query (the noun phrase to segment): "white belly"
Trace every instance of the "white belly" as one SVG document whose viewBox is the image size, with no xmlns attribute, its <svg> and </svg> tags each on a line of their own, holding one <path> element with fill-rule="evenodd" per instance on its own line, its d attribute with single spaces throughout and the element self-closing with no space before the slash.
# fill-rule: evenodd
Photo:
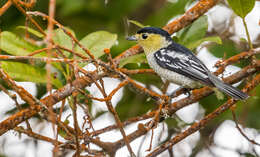
<svg viewBox="0 0 260 157">
<path fill-rule="evenodd" d="M 165 79 L 171 82 L 187 88 L 195 88 L 199 86 L 200 86 L 200 84 L 182 75 L 172 71 L 166 69 L 159 66 L 155 60 L 152 53 L 151 53 L 145 57 L 147 57 L 147 60 L 151 68 L 160 76 L 164 79 Z"/>
</svg>

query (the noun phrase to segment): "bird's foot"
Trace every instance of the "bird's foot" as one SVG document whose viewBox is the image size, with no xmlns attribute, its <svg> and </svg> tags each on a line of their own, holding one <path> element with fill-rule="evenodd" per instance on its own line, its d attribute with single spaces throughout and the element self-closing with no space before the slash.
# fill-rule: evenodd
<svg viewBox="0 0 260 157">
<path fill-rule="evenodd" d="M 174 91 L 171 93 L 169 97 L 172 98 L 176 97 L 184 93 L 186 96 L 187 94 L 189 98 L 191 94 L 190 92 L 191 88 L 188 88 L 180 87 L 178 88 Z"/>
<path fill-rule="evenodd" d="M 191 88 L 183 88 L 183 92 L 186 96 L 187 94 L 189 98 L 191 95 Z"/>
</svg>

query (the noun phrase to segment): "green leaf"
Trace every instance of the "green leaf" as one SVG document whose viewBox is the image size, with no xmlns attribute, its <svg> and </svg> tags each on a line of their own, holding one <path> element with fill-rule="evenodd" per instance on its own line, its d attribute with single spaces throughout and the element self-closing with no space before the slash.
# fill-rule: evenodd
<svg viewBox="0 0 260 157">
<path fill-rule="evenodd" d="M 194 42 L 195 41 L 202 39 L 205 35 L 208 27 L 208 23 L 207 16 L 203 16 L 198 19 L 190 26 L 182 30 L 177 33 L 177 37 L 179 38 L 180 44 L 186 46 Z"/>
<path fill-rule="evenodd" d="M 58 131 L 58 133 L 61 137 L 66 138 L 67 138 L 68 135 L 67 135 L 66 131 L 61 128 L 59 128 Z M 70 121 L 67 119 L 72 115 L 68 115 L 64 121 L 63 123 L 67 125 L 69 125 Z"/>
<path fill-rule="evenodd" d="M 246 39 L 242 37 L 239 39 L 242 43 L 243 42 L 247 43 L 247 39 Z"/>
<path fill-rule="evenodd" d="M 185 46 L 188 47 L 186 48 L 193 49 L 197 47 L 201 44 L 206 41 L 214 42 L 218 44 L 222 44 L 222 41 L 220 37 L 216 36 L 212 36 L 210 37 L 206 37 L 193 42 L 187 43 L 189 44 Z"/>
<path fill-rule="evenodd" d="M 127 20 L 128 23 L 131 23 L 141 28 L 148 27 L 150 25 L 146 26 L 137 21 L 133 20 Z"/>
<path fill-rule="evenodd" d="M 230 6 L 235 13 L 242 18 L 246 18 L 244 17 L 253 9 L 255 4 L 255 0 L 228 0 L 228 2 Z"/>
<path fill-rule="evenodd" d="M 84 37 L 80 42 L 80 43 L 88 49 L 89 49 L 92 54 L 97 58 L 101 57 L 104 53 L 104 49 L 109 48 L 111 48 L 116 43 L 117 39 L 117 35 L 115 34 L 110 33 L 105 31 L 96 31 L 98 32 L 94 32 Z M 76 47 L 76 51 L 85 55 L 87 54 L 78 46 Z"/>
<path fill-rule="evenodd" d="M 246 152 L 247 153 L 242 154 L 246 157 L 257 157 L 253 154 L 251 154 Z"/>
<path fill-rule="evenodd" d="M 256 99 L 256 98 L 251 96 L 246 102 L 239 102 L 241 103 L 236 106 L 241 107 L 236 110 L 238 112 L 237 116 L 242 115 L 245 113 L 245 108 L 246 110 L 247 108 L 248 113 L 250 113 L 247 117 L 245 121 L 246 126 L 249 127 L 255 128 L 259 130 L 260 126 L 260 122 L 258 121 L 256 121 L 256 119 L 259 115 L 260 111 L 260 105 L 259 107 L 260 99 Z M 260 85 L 258 85 L 252 92 L 251 91 L 252 95 L 259 96 L 260 94 Z M 244 107 L 246 106 L 246 108 Z"/>
<path fill-rule="evenodd" d="M 228 40 L 223 40 L 223 43 L 221 45 L 217 44 L 213 44 L 208 47 L 208 50 L 215 56 L 219 58 L 222 58 L 224 55 L 224 53 L 227 58 L 228 58 L 237 54 L 240 53 L 240 50 L 238 49 L 237 48 L 233 42 L 234 41 Z"/>
<path fill-rule="evenodd" d="M 69 49 L 72 49 L 73 48 L 72 39 L 65 33 L 64 32 L 62 29 L 58 28 L 59 29 L 55 29 L 53 33 L 53 39 L 54 43 Z M 53 66 L 62 72 L 64 71 L 60 63 L 52 63 Z M 72 56 L 72 54 L 71 53 L 64 50 L 62 50 L 62 51 L 66 57 L 71 58 Z M 65 29 L 69 32 L 74 36 L 75 36 L 75 35 L 74 31 L 70 29 L 65 27 Z"/>
<path fill-rule="evenodd" d="M 72 39 L 65 33 L 64 32 L 63 30 L 59 28 L 60 29 L 56 29 L 54 30 L 53 39 L 54 43 L 58 44 L 69 49 L 72 49 L 73 45 L 72 43 Z M 74 31 L 68 28 L 64 28 L 69 32 L 74 36 L 75 36 L 75 35 Z"/>
<path fill-rule="evenodd" d="M 62 129 L 60 129 L 59 128 L 58 133 L 61 137 L 66 138 L 68 136 L 66 132 Z"/>
<path fill-rule="evenodd" d="M 17 29 L 21 29 L 27 31 L 32 34 L 40 38 L 43 38 L 45 36 L 43 34 L 29 27 L 23 26 L 19 26 L 15 28 Z"/>
<path fill-rule="evenodd" d="M 123 59 L 120 61 L 119 66 L 120 68 L 127 64 L 132 63 L 147 63 L 147 61 L 144 53 L 142 53 L 140 54 L 134 55 Z"/>
<path fill-rule="evenodd" d="M 9 54 L 15 55 L 18 56 L 25 56 L 29 54 L 38 49 L 40 49 L 41 48 L 37 46 L 30 43 L 18 36 L 13 33 L 6 31 L 5 31 L 0 34 L 0 48 Z M 34 55 L 37 57 L 43 56 L 44 54 L 41 53 L 41 54 Z"/>
<path fill-rule="evenodd" d="M 223 100 L 225 97 L 225 95 L 220 91 L 216 88 L 212 88 L 215 93 L 216 96 L 218 100 Z"/>
<path fill-rule="evenodd" d="M 18 81 L 25 81 L 39 83 L 47 83 L 47 81 L 46 76 L 47 78 L 46 70 L 42 68 L 35 67 L 31 65 L 26 64 L 17 62 L 1 61 L 1 66 L 11 77 L 12 78 Z M 58 88 L 62 86 L 61 82 L 57 79 L 52 78 L 52 84 L 56 86 Z"/>
<path fill-rule="evenodd" d="M 42 48 L 28 42 L 27 41 L 11 32 L 5 31 L 0 34 L 0 49 L 1 49 L 7 53 L 16 56 L 25 56 L 37 50 Z M 26 71 L 26 69 L 23 69 L 21 67 L 17 66 L 18 69 L 22 69 L 21 70 L 16 70 L 16 67 L 14 66 L 10 69 L 13 69 L 13 72 L 15 72 L 19 73 L 19 78 L 21 77 L 20 75 L 22 75 L 24 70 Z M 42 83 L 46 83 L 46 81 L 45 82 L 41 82 L 31 79 L 33 80 L 23 78 L 22 81 L 26 81 Z M 60 87 L 61 83 L 56 79 L 55 80 L 53 83 L 56 87 Z M 47 53 L 43 52 L 41 53 L 34 56 L 37 57 L 45 57 Z M 60 64 L 58 63 L 51 63 L 57 68 L 58 68 Z M 46 80 L 46 78 L 46 77 L 41 78 L 43 77 L 36 78 L 39 76 L 37 76 L 34 78 Z M 29 72 L 28 74 L 28 78 L 30 76 Z M 15 64 L 11 64 L 9 65 L 13 65 Z"/>
<path fill-rule="evenodd" d="M 200 100 L 199 102 L 205 110 L 205 114 L 207 114 L 213 112 L 217 107 L 218 106 L 219 106 L 226 102 L 227 101 L 227 97 L 225 94 L 225 99 L 218 99 L 216 95 L 217 94 L 213 94 L 211 95 L 206 97 Z M 212 105 L 212 102 L 214 102 L 214 105 Z"/>
</svg>

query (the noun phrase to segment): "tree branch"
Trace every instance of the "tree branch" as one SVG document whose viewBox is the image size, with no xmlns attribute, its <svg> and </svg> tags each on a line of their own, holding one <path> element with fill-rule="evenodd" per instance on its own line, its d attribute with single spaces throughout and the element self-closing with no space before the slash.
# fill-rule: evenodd
<svg viewBox="0 0 260 157">
<path fill-rule="evenodd" d="M 228 101 L 219 107 L 214 111 L 206 116 L 201 120 L 197 123 L 195 123 L 188 128 L 187 130 L 177 135 L 173 138 L 155 149 L 153 152 L 149 153 L 146 157 L 152 157 L 156 156 L 174 145 L 182 140 L 188 136 L 194 133 L 205 126 L 208 122 L 215 118 L 219 115 L 232 107 L 237 101 L 238 100 L 230 99 Z M 243 92 L 249 92 L 257 86 L 260 82 L 260 74 L 258 74 L 253 80 L 248 83 L 247 84 L 243 90 Z"/>
</svg>

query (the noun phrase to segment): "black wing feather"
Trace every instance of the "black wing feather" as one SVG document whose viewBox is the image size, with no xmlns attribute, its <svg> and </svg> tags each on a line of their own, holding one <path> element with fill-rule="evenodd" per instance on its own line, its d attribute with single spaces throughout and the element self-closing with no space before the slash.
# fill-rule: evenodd
<svg viewBox="0 0 260 157">
<path fill-rule="evenodd" d="M 163 48 L 153 54 L 157 63 L 158 64 L 162 67 L 180 74 L 185 76 L 193 80 L 198 81 L 204 84 L 209 85 L 213 85 L 212 81 L 209 79 L 208 75 L 209 71 L 205 65 L 188 49 L 176 43 L 172 43 L 172 44 L 165 48 Z"/>
</svg>

